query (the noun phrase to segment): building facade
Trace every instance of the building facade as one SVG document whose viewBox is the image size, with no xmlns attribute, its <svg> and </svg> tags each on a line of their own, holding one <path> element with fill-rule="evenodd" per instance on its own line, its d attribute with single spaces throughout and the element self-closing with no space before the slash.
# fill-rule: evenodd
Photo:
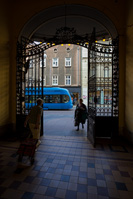
<svg viewBox="0 0 133 199">
<path fill-rule="evenodd" d="M 39 57 L 38 59 L 33 56 L 29 59 L 29 67 L 28 71 L 26 75 L 26 87 L 33 87 L 35 86 L 34 81 L 35 83 L 35 76 L 39 76 L 40 81 L 39 84 L 40 87 L 60 87 L 68 89 L 71 95 L 73 102 L 73 104 L 76 104 L 78 99 L 81 97 L 81 68 L 81 55 L 82 47 L 75 45 L 71 44 L 61 44 L 63 45 L 58 45 L 48 49 L 44 52 L 43 58 L 43 68 L 44 66 L 43 72 L 43 82 L 42 80 L 42 61 Z"/>
</svg>

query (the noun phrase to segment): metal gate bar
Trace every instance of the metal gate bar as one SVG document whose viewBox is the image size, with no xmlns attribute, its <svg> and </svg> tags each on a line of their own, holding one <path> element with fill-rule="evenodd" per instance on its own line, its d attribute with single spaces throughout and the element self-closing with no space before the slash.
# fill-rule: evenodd
<svg viewBox="0 0 133 199">
<path fill-rule="evenodd" d="M 94 122 L 96 118 L 96 127 L 97 127 L 95 136 L 99 136 L 97 130 L 99 127 L 101 121 L 104 127 L 106 127 L 102 130 L 107 131 L 106 125 L 104 124 L 105 122 L 111 125 L 116 124 L 115 126 L 108 135 L 104 131 L 103 136 L 112 136 L 113 132 L 117 129 L 118 125 L 119 109 L 118 111 L 119 95 L 119 68 L 118 45 L 118 38 L 112 41 L 112 44 L 108 45 L 101 43 L 95 43 L 95 34 L 92 39 L 91 37 L 89 41 L 85 41 L 77 43 L 83 47 L 88 48 L 89 56 L 88 54 L 89 74 L 88 86 L 89 90 L 89 99 L 88 108 L 90 117 L 93 118 Z M 43 98 L 44 74 L 44 51 L 56 44 L 52 43 L 42 43 L 38 45 L 31 41 L 23 37 L 21 41 L 17 46 L 17 76 L 16 84 L 17 102 L 16 113 L 18 118 L 25 116 L 36 102 L 36 99 L 39 97 Z M 102 135 L 101 131 L 100 133 L 101 137 Z M 72 44 L 77 44 L 76 42 Z M 57 43 L 57 45 L 61 43 Z"/>
</svg>

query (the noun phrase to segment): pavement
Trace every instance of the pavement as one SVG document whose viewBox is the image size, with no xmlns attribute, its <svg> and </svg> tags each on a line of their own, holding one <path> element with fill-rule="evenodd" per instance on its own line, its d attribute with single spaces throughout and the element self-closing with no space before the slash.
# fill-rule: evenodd
<svg viewBox="0 0 133 199">
<path fill-rule="evenodd" d="M 83 130 L 81 124 L 80 125 L 80 130 L 78 131 L 76 131 L 77 126 L 76 128 L 74 125 L 74 116 L 75 106 L 73 109 L 69 110 L 45 110 L 43 113 L 43 135 L 54 136 L 87 136 L 87 121 L 85 125 Z"/>
</svg>

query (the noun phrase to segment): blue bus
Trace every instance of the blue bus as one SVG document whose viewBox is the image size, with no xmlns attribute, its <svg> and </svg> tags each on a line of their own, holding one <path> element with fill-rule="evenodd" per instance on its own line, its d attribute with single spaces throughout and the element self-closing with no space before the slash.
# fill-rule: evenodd
<svg viewBox="0 0 133 199">
<path fill-rule="evenodd" d="M 44 101 L 43 105 L 43 109 L 45 110 L 62 109 L 72 109 L 73 105 L 72 103 L 71 96 L 68 90 L 63 88 L 53 87 L 54 88 L 50 87 L 52 88 L 26 88 L 25 91 L 25 105 L 26 109 L 31 109 L 36 103 L 36 99 L 38 98 L 42 98 L 42 89 L 43 91 L 43 101 Z"/>
</svg>

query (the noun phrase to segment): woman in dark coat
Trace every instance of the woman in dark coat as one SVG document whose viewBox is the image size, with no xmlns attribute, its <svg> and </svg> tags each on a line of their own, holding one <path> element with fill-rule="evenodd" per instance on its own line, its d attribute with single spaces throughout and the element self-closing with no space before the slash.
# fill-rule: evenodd
<svg viewBox="0 0 133 199">
<path fill-rule="evenodd" d="M 85 104 L 83 104 L 83 100 L 81 99 L 79 99 L 79 104 L 77 104 L 75 112 L 75 126 L 77 126 L 77 131 L 79 131 L 79 127 L 80 123 L 82 124 L 82 128 L 84 128 L 84 125 L 87 118 L 87 109 Z"/>
</svg>

